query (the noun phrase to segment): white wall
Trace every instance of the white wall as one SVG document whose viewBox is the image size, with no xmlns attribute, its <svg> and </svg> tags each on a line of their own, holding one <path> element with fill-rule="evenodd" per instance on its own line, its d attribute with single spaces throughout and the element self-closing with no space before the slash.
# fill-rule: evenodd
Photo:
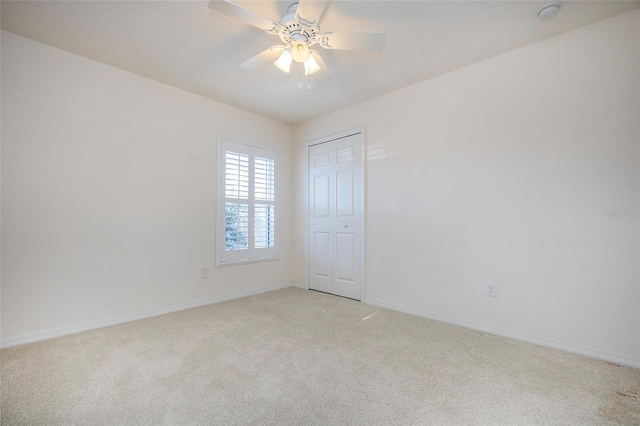
<svg viewBox="0 0 640 426">
<path fill-rule="evenodd" d="M 639 217 L 606 217 L 605 210 L 634 210 L 640 208 L 640 12 L 636 10 L 517 50 L 304 123 L 295 128 L 296 151 L 294 164 L 296 235 L 296 281 L 306 285 L 306 142 L 364 124 L 369 159 L 366 165 L 366 270 L 365 298 L 371 302 L 549 344 L 577 350 L 640 366 L 640 322 Z M 497 298 L 485 297 L 486 283 L 497 282 Z"/>
<path fill-rule="evenodd" d="M 2 289 L 2 341 L 171 306 L 228 296 L 292 282 L 291 230 L 282 228 L 280 261 L 215 269 L 216 134 L 279 149 L 280 155 L 282 224 L 291 223 L 291 127 L 210 100 L 13 34 L 2 32 Z M 200 267 L 210 267 L 210 279 L 200 280 Z"/>
</svg>

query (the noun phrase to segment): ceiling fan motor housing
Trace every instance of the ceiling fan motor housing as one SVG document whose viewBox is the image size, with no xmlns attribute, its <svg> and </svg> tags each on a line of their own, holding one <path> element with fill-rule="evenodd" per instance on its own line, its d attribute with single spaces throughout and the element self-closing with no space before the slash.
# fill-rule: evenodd
<svg viewBox="0 0 640 426">
<path fill-rule="evenodd" d="M 317 38 L 319 33 L 319 28 L 317 25 L 311 28 L 307 28 L 300 25 L 300 24 L 296 19 L 296 15 L 298 4 L 297 2 L 289 6 L 288 13 L 284 15 L 280 22 L 282 28 L 278 34 L 280 38 L 286 45 L 290 44 L 295 44 L 296 41 L 301 40 L 308 42 Z"/>
</svg>

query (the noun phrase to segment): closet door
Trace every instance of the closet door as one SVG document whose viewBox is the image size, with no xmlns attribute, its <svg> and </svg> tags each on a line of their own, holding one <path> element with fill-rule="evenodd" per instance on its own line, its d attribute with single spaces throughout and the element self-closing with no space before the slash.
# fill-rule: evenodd
<svg viewBox="0 0 640 426">
<path fill-rule="evenodd" d="M 363 136 L 361 132 L 309 146 L 309 288 L 359 300 L 361 299 L 363 249 L 362 245 L 363 203 L 363 160 L 362 156 Z"/>
</svg>

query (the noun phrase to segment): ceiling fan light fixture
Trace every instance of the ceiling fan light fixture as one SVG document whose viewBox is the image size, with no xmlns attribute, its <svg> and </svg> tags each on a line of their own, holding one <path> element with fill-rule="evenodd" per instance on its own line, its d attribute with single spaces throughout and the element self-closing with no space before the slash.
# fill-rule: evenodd
<svg viewBox="0 0 640 426">
<path fill-rule="evenodd" d="M 275 66 L 282 71 L 286 73 L 289 73 L 292 60 L 293 59 L 291 54 L 288 50 L 284 50 L 282 54 L 280 56 L 274 63 Z"/>
<path fill-rule="evenodd" d="M 293 60 L 300 63 L 307 61 L 310 56 L 310 51 L 307 41 L 302 39 L 292 41 L 291 51 L 291 55 Z"/>
<path fill-rule="evenodd" d="M 313 55 L 310 55 L 308 59 L 304 62 L 305 71 L 305 75 L 309 75 L 314 73 L 320 70 L 321 68 L 316 61 Z"/>
</svg>

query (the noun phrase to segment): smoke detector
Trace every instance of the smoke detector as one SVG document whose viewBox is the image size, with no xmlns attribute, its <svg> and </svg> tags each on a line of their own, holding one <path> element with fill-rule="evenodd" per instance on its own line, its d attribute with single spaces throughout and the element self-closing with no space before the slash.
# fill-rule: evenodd
<svg viewBox="0 0 640 426">
<path fill-rule="evenodd" d="M 555 1 L 546 4 L 542 6 L 538 9 L 536 13 L 538 20 L 543 21 L 549 20 L 557 16 L 562 6 L 562 1 Z"/>
</svg>

